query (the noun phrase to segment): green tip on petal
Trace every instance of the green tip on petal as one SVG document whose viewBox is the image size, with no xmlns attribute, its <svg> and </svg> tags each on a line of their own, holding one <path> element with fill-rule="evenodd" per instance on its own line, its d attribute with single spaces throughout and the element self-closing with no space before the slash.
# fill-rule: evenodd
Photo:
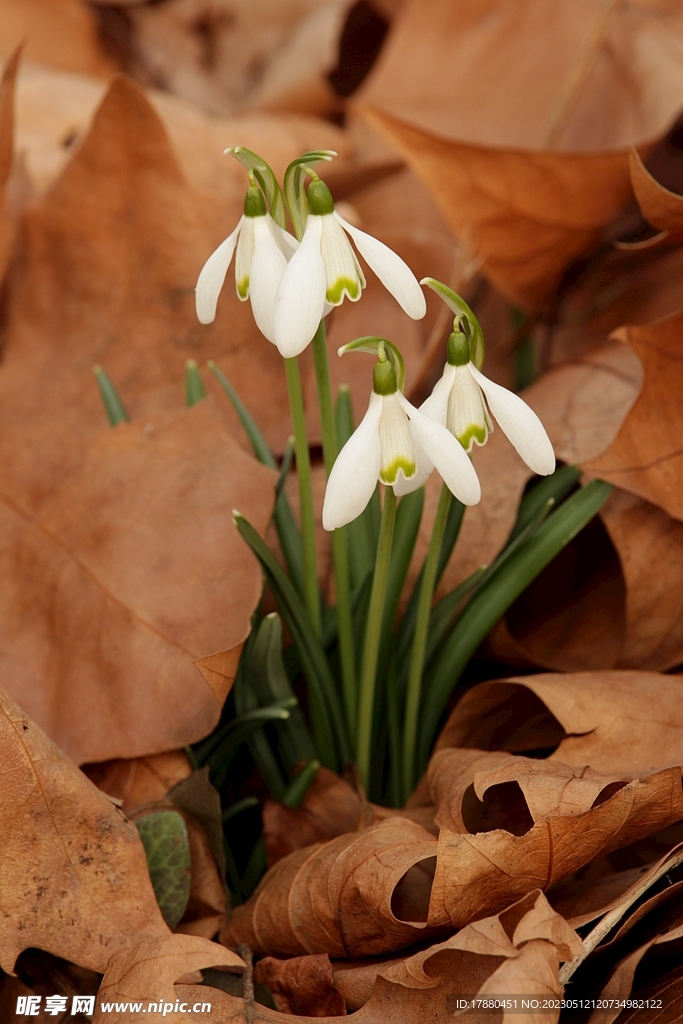
<svg viewBox="0 0 683 1024">
<path fill-rule="evenodd" d="M 486 443 L 488 436 L 488 431 L 486 427 L 479 424 L 472 424 L 462 434 L 457 435 L 457 439 L 460 443 L 466 452 L 470 452 L 475 442 L 481 447 Z"/>
<path fill-rule="evenodd" d="M 381 482 L 387 485 L 392 485 L 396 483 L 398 476 L 399 470 L 402 470 L 406 479 L 410 479 L 415 475 L 416 467 L 415 463 L 406 457 L 400 456 L 393 460 L 389 466 L 382 468 L 379 475 Z"/>
</svg>

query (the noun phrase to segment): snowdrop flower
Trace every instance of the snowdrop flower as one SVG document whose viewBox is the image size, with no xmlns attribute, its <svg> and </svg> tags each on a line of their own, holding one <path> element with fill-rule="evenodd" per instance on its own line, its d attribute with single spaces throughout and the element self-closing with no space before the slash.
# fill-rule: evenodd
<svg viewBox="0 0 683 1024">
<path fill-rule="evenodd" d="M 488 410 L 531 470 L 538 475 L 549 475 L 555 471 L 555 455 L 546 431 L 536 413 L 518 396 L 484 376 L 471 361 L 469 344 L 463 333 L 457 332 L 450 335 L 448 342 L 448 360 L 441 377 L 430 396 L 421 407 L 421 412 L 443 425 L 456 437 L 466 452 L 470 452 L 474 443 L 483 446 L 494 427 Z M 421 485 L 432 470 L 424 459 L 413 489 Z"/>
<path fill-rule="evenodd" d="M 418 473 L 421 458 L 427 457 L 436 468 L 453 494 L 465 504 L 477 504 L 481 495 L 479 481 L 470 460 L 461 445 L 445 427 L 426 416 L 407 401 L 397 386 L 396 374 L 390 362 L 380 354 L 380 360 L 375 366 L 373 376 L 373 390 L 366 415 L 337 458 L 328 480 L 323 509 L 323 527 L 329 531 L 344 525 L 362 513 L 370 500 L 378 480 L 394 488 L 395 493 L 402 494 L 413 489 L 411 485 Z"/>
<path fill-rule="evenodd" d="M 347 236 L 352 239 L 361 255 L 408 315 L 414 319 L 421 319 L 426 313 L 426 302 L 418 282 L 404 261 L 382 242 L 348 223 L 335 211 L 331 193 L 323 181 L 313 180 L 307 189 L 309 212 L 300 246 L 283 273 L 276 296 L 274 317 L 275 341 L 283 357 L 293 357 L 303 351 L 311 340 L 326 310 L 326 304 L 337 307 L 346 296 L 352 301 L 358 301 L 367 282 Z"/>
<path fill-rule="evenodd" d="M 254 318 L 259 329 L 269 341 L 274 342 L 273 309 L 276 292 L 288 262 L 299 243 L 287 232 L 279 227 L 267 211 L 262 191 L 256 186 L 251 186 L 246 193 L 243 215 L 234 230 L 207 260 L 199 276 L 196 288 L 196 308 L 199 321 L 204 324 L 212 323 L 215 317 L 217 301 L 235 250 L 235 274 L 237 295 L 242 302 L 250 298 Z"/>
</svg>

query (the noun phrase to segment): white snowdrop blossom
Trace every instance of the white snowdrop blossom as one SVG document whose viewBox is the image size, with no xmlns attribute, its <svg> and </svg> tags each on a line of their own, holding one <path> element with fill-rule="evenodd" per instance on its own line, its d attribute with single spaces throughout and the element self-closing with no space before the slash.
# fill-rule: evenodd
<svg viewBox="0 0 683 1024">
<path fill-rule="evenodd" d="M 259 329 L 269 341 L 274 342 L 273 311 L 276 292 L 288 262 L 298 246 L 297 240 L 277 224 L 267 211 L 265 201 L 259 187 L 253 186 L 248 189 L 244 205 L 244 213 L 234 230 L 209 257 L 199 276 L 196 288 L 196 309 L 198 318 L 202 324 L 212 323 L 215 318 L 218 298 L 234 253 L 236 289 L 240 301 L 250 299 L 254 318 Z"/>
<path fill-rule="evenodd" d="M 336 459 L 328 480 L 323 509 L 323 527 L 329 531 L 347 524 L 361 514 L 369 502 L 378 481 L 393 487 L 395 494 L 400 495 L 414 489 L 411 485 L 421 468 L 421 461 L 428 458 L 430 468 L 435 466 L 450 490 L 459 500 L 468 505 L 477 504 L 481 495 L 479 481 L 471 462 L 461 445 L 448 430 L 413 406 L 398 389 L 394 371 L 389 361 L 379 361 L 375 367 L 372 392 L 367 413 Z"/>
<path fill-rule="evenodd" d="M 282 276 L 277 292 L 274 317 L 275 341 L 283 357 L 293 357 L 302 352 L 310 342 L 325 312 L 341 303 L 346 295 L 351 301 L 358 301 L 367 282 L 349 240 L 350 236 L 363 258 L 406 313 L 413 319 L 421 319 L 426 313 L 425 297 L 415 277 L 405 262 L 384 243 L 346 222 L 335 210 L 331 195 L 325 183 L 316 179 L 308 188 L 309 213 L 301 243 Z"/>
<path fill-rule="evenodd" d="M 421 412 L 444 426 L 458 439 L 464 451 L 471 452 L 474 443 L 484 445 L 493 429 L 492 416 L 509 439 L 521 457 L 533 472 L 539 475 L 549 475 L 555 471 L 555 457 L 552 445 L 543 425 L 536 413 L 518 396 L 487 378 L 471 361 L 468 342 L 463 334 L 453 333 L 448 340 L 448 359 L 441 378 L 426 401 L 421 405 Z M 418 477 L 413 482 L 412 490 L 424 483 L 432 468 L 427 460 L 422 460 Z"/>
</svg>

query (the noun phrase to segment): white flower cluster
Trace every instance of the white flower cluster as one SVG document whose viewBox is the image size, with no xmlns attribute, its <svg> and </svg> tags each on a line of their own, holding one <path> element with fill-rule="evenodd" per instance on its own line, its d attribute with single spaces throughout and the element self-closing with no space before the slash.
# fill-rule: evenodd
<svg viewBox="0 0 683 1024">
<path fill-rule="evenodd" d="M 481 495 L 479 481 L 468 455 L 475 442 L 482 446 L 493 429 L 492 416 L 530 468 L 539 475 L 548 475 L 556 469 L 554 451 L 541 421 L 521 398 L 485 377 L 471 359 L 469 344 L 463 335 L 454 333 L 449 340 L 448 361 L 431 395 L 418 410 L 399 391 L 395 370 L 382 349 L 375 370 L 374 385 L 366 415 L 338 456 L 329 478 L 323 508 L 323 526 L 332 531 L 356 518 L 368 504 L 378 480 L 402 495 L 419 488 L 435 467 L 452 493 L 466 505 L 477 504 Z M 336 212 L 328 187 L 316 178 L 307 189 L 308 213 L 301 242 L 278 225 L 268 212 L 261 190 L 254 182 L 248 190 L 243 215 L 233 232 L 210 256 L 200 274 L 196 290 L 197 317 L 204 325 L 214 321 L 218 297 L 234 254 L 236 285 L 239 300 L 250 300 L 256 324 L 286 359 L 300 354 L 311 341 L 323 316 L 346 298 L 357 301 L 367 283 L 349 237 L 362 257 L 410 317 L 420 319 L 426 312 L 426 300 L 418 282 L 404 261 L 382 242 L 348 223 Z"/>
</svg>

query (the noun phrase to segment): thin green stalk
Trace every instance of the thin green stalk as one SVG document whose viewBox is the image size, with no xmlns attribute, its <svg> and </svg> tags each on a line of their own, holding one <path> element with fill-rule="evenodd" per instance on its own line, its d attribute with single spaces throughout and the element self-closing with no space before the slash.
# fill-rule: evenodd
<svg viewBox="0 0 683 1024">
<path fill-rule="evenodd" d="M 422 688 L 422 679 L 433 595 L 436 583 L 440 552 L 451 503 L 451 492 L 443 483 L 420 588 L 414 637 L 411 655 L 407 689 L 403 743 L 402 773 L 403 791 L 406 800 L 412 790 L 414 783 L 417 730 Z"/>
<path fill-rule="evenodd" d="M 300 501 L 300 515 L 303 551 L 304 586 L 304 600 L 311 623 L 318 638 L 322 634 L 320 600 L 318 587 L 317 566 L 310 460 L 300 375 L 296 358 L 286 358 L 285 364 L 290 406 L 294 430 L 296 459 Z"/>
<path fill-rule="evenodd" d="M 396 512 L 396 500 L 392 487 L 385 487 L 379 538 L 375 563 L 365 637 L 361 672 L 356 764 L 360 780 L 366 791 L 369 784 L 377 668 L 377 663 L 381 638 L 383 616 Z"/>
<path fill-rule="evenodd" d="M 347 537 L 345 528 L 332 531 L 332 551 L 334 568 L 337 606 L 337 624 L 343 695 L 349 731 L 354 732 L 357 713 L 357 697 L 355 671 L 355 655 L 350 593 L 349 562 Z M 331 386 L 325 327 L 322 320 L 312 341 L 322 431 L 323 453 L 326 475 L 329 476 L 338 453 L 337 433 Z"/>
</svg>

